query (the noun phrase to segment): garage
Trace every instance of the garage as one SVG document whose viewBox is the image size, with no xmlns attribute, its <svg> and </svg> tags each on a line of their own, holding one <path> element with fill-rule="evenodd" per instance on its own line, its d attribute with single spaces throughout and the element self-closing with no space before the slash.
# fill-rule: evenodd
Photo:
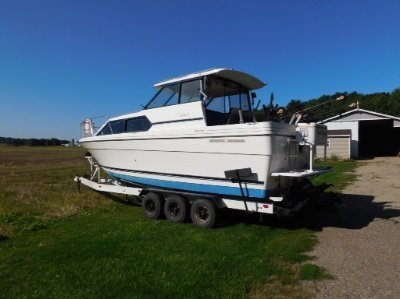
<svg viewBox="0 0 400 299">
<path fill-rule="evenodd" d="M 384 119 L 382 120 L 360 121 L 359 124 L 359 156 L 362 157 L 389 156 L 394 156 L 398 154 L 399 150 L 400 144 L 399 145 L 400 135 L 399 128 L 394 128 L 392 119 Z"/>
<path fill-rule="evenodd" d="M 329 142 L 327 150 L 327 157 L 334 155 L 343 159 L 347 159 L 347 152 L 344 151 L 349 145 L 350 158 L 357 158 L 387 156 L 395 156 L 399 155 L 400 149 L 400 117 L 380 113 L 373 111 L 362 109 L 358 107 L 357 108 L 339 115 L 324 120 L 318 123 L 326 125 L 328 129 L 328 136 Z M 317 156 L 321 157 L 321 150 L 317 148 Z M 349 138 L 346 141 L 346 135 Z"/>
<path fill-rule="evenodd" d="M 327 138 L 326 157 L 330 159 L 333 158 L 346 159 L 350 159 L 351 155 L 351 130 L 328 130 L 327 134 Z M 317 146 L 317 158 L 324 158 L 324 150 L 323 146 Z"/>
</svg>

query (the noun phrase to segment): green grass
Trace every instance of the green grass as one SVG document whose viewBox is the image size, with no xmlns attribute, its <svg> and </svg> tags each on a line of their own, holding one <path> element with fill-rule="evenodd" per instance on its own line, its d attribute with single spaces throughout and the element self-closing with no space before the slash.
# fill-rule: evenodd
<svg viewBox="0 0 400 299">
<path fill-rule="evenodd" d="M 339 192 L 344 189 L 347 185 L 351 184 L 356 178 L 354 171 L 356 167 L 358 162 L 354 160 L 336 161 L 330 160 L 325 161 L 327 162 L 317 162 L 315 166 L 320 166 L 324 165 L 332 167 L 332 171 L 323 175 L 317 177 L 312 180 L 313 184 L 318 185 L 322 183 L 333 184 L 334 186 L 329 188 L 328 191 Z"/>
<path fill-rule="evenodd" d="M 301 267 L 299 271 L 299 275 L 300 279 L 305 280 L 318 280 L 332 278 L 332 276 L 327 273 L 326 270 L 314 264 L 308 263 L 304 263 Z"/>
<path fill-rule="evenodd" d="M 78 196 L 72 179 L 74 175 L 88 173 L 81 148 L 56 148 L 0 147 L 0 291 L 2 297 L 111 298 L 119 297 L 140 298 L 187 298 L 300 297 L 307 297 L 307 290 L 302 286 L 301 281 L 319 279 L 325 275 L 323 270 L 306 262 L 311 259 L 307 254 L 316 242 L 313 232 L 304 228 L 285 229 L 265 224 L 253 224 L 240 221 L 212 230 L 202 230 L 188 223 L 176 225 L 165 220 L 153 221 L 145 219 L 139 206 L 123 204 L 123 197 L 117 202 L 87 188 Z M 331 180 L 337 180 L 341 175 L 337 174 Z"/>
<path fill-rule="evenodd" d="M 108 206 L 112 203 L 105 201 L 103 196 L 95 192 L 88 192 L 83 196 L 77 196 L 76 187 L 72 180 L 75 175 L 87 173 L 88 168 L 83 157 L 85 151 L 79 148 L 53 147 L 14 147 L 2 146 L 0 152 L 0 234 L 16 232 L 36 221 L 41 222 L 46 219 L 57 219 L 77 214 L 81 209 Z"/>
<path fill-rule="evenodd" d="M 177 225 L 165 221 L 152 221 L 144 219 L 138 206 L 118 206 L 106 211 L 97 211 L 89 215 L 74 217 L 57 223 L 50 229 L 26 233 L 0 244 L 0 292 L 11 297 L 33 296 L 42 297 L 133 297 L 139 298 L 156 297 L 164 298 L 181 297 L 197 298 L 202 297 L 245 297 L 251 289 L 273 275 L 279 280 L 296 283 L 296 272 L 291 269 L 292 265 L 309 259 L 304 253 L 312 248 L 314 240 L 306 229 L 292 231 L 261 226 L 240 224 L 215 230 L 206 230 L 198 229 L 189 224 Z"/>
</svg>

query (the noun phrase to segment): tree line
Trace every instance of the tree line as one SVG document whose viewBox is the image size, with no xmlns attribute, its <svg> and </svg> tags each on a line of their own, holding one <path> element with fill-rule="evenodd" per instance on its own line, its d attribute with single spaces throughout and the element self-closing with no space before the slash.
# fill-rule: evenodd
<svg viewBox="0 0 400 299">
<path fill-rule="evenodd" d="M 332 95 L 324 95 L 316 99 L 311 99 L 307 101 L 292 100 L 288 103 L 287 108 L 288 113 L 291 114 L 325 102 L 332 101 L 324 105 L 320 106 L 314 109 L 307 111 L 305 117 L 310 121 L 317 122 L 353 109 L 357 107 L 357 101 L 359 104 L 359 108 L 373 111 L 394 116 L 400 116 L 400 88 L 396 88 L 391 92 L 383 92 L 368 94 L 363 94 L 355 92 L 347 93 L 348 92 L 336 93 Z M 345 96 L 343 100 L 334 100 L 341 96 Z"/>
<path fill-rule="evenodd" d="M 0 138 L 0 143 L 15 146 L 59 146 L 63 144 L 67 144 L 70 142 L 67 140 L 60 140 L 55 138 L 47 139 L 41 139 L 31 138 L 25 139 L 21 138 L 1 137 Z"/>
</svg>

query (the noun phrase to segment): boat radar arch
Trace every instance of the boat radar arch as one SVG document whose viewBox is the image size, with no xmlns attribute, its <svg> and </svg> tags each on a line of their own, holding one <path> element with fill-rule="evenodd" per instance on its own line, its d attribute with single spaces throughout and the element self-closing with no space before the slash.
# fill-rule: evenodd
<svg viewBox="0 0 400 299">
<path fill-rule="evenodd" d="M 212 75 L 225 79 L 232 81 L 239 84 L 245 88 L 252 90 L 258 89 L 268 85 L 255 77 L 246 73 L 239 71 L 237 71 L 231 68 L 214 68 L 212 69 L 204 70 L 202 71 L 162 81 L 153 86 L 159 89 L 167 85 L 179 82 L 190 80 Z"/>
</svg>

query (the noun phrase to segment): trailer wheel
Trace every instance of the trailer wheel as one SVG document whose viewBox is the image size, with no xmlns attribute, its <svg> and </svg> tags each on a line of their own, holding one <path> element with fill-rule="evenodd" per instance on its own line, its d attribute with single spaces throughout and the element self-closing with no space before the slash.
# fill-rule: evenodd
<svg viewBox="0 0 400 299">
<path fill-rule="evenodd" d="M 187 210 L 187 205 L 186 201 L 183 197 L 175 195 L 171 195 L 166 198 L 166 200 L 164 208 L 164 213 L 167 219 L 172 222 L 178 223 L 182 223 L 186 220 Z"/>
<path fill-rule="evenodd" d="M 143 196 L 142 204 L 142 208 L 145 216 L 150 219 L 159 219 L 162 217 L 164 201 L 162 197 L 158 194 L 153 192 L 150 192 Z"/>
<path fill-rule="evenodd" d="M 210 201 L 205 199 L 197 199 L 193 204 L 191 208 L 191 217 L 193 224 L 199 227 L 204 228 L 211 228 L 214 226 L 216 218 L 216 208 L 214 204 Z"/>
</svg>

